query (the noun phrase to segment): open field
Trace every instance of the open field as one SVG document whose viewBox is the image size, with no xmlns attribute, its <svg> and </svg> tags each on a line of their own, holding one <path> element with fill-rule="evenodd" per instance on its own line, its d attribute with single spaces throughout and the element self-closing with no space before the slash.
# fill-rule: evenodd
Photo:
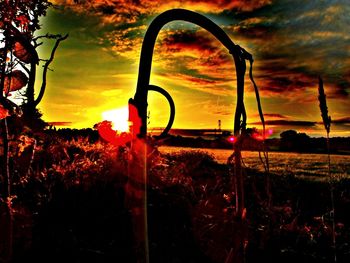
<svg viewBox="0 0 350 263">
<path fill-rule="evenodd" d="M 268 152 L 270 167 L 270 172 L 281 174 L 286 174 L 291 173 L 300 176 L 316 176 L 320 179 L 325 176 L 328 176 L 328 156 L 324 154 L 296 153 L 282 152 Z M 331 155 L 331 174 L 335 177 L 350 177 L 350 155 Z M 243 151 L 242 155 L 245 166 L 263 172 L 264 168 L 259 157 L 259 153 L 252 151 Z M 213 156 L 218 163 L 226 164 L 228 158 L 233 152 L 233 150 L 217 149 L 199 149 Z M 188 151 L 195 152 L 199 150 L 198 148 L 172 147 L 166 146 L 162 146 L 158 149 L 164 153 L 178 153 L 182 151 Z"/>
</svg>

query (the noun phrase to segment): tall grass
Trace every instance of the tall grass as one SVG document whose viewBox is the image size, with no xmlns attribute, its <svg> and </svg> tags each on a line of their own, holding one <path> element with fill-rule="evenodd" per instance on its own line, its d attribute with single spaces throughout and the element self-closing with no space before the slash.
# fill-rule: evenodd
<svg viewBox="0 0 350 263">
<path fill-rule="evenodd" d="M 335 221 L 335 215 L 334 194 L 334 187 L 333 183 L 331 179 L 331 171 L 330 150 L 330 146 L 329 137 L 331 122 L 331 118 L 328 114 L 328 110 L 325 92 L 324 91 L 322 78 L 320 76 L 319 79 L 319 89 L 318 87 L 319 94 L 318 98 L 319 102 L 319 105 L 323 122 L 326 132 L 327 136 L 327 140 L 328 162 L 328 175 L 330 179 L 330 186 L 331 202 L 332 212 L 331 210 L 332 222 L 332 234 L 334 250 L 334 262 L 336 263 L 337 261 L 336 244 Z"/>
</svg>

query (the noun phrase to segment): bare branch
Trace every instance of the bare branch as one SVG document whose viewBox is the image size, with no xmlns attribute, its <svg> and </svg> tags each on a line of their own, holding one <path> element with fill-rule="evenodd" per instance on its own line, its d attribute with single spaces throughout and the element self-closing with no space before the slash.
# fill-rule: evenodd
<svg viewBox="0 0 350 263">
<path fill-rule="evenodd" d="M 36 48 L 42 45 L 43 43 L 44 42 L 36 43 L 34 40 L 34 47 Z"/>
<path fill-rule="evenodd" d="M 58 39 L 64 37 L 60 34 L 52 34 L 46 33 L 48 34 L 43 35 L 33 38 L 33 41 L 35 41 L 42 38 L 53 39 Z"/>
<path fill-rule="evenodd" d="M 22 68 L 29 74 L 30 74 L 30 70 L 25 66 L 25 63 L 24 63 L 19 60 L 17 60 L 17 62 L 20 66 L 21 65 Z"/>
<path fill-rule="evenodd" d="M 55 44 L 52 50 L 50 58 L 46 62 L 44 66 L 43 74 L 43 78 L 42 83 L 39 94 L 37 98 L 34 103 L 35 107 L 36 106 L 39 104 L 43 97 L 46 87 L 46 81 L 47 71 L 49 70 L 49 66 L 53 60 L 54 58 L 55 53 L 61 41 L 63 41 L 68 38 L 68 34 L 66 34 L 66 35 L 57 39 Z"/>
</svg>

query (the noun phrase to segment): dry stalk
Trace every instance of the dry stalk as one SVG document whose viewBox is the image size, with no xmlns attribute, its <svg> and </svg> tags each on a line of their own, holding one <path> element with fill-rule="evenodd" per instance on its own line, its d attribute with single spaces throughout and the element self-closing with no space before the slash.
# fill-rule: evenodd
<svg viewBox="0 0 350 263">
<path fill-rule="evenodd" d="M 327 134 L 327 141 L 328 163 L 328 175 L 330 182 L 331 205 L 332 209 L 331 213 L 332 223 L 332 237 L 334 253 L 334 262 L 337 263 L 336 244 L 335 223 L 335 215 L 334 194 L 334 187 L 333 183 L 331 179 L 331 173 L 330 152 L 330 146 L 329 137 L 331 122 L 331 118 L 328 114 L 328 109 L 327 105 L 326 96 L 324 92 L 323 83 L 323 82 L 320 76 L 319 79 L 319 86 L 318 90 L 319 94 L 318 98 L 319 102 L 319 105 L 324 126 Z"/>
</svg>

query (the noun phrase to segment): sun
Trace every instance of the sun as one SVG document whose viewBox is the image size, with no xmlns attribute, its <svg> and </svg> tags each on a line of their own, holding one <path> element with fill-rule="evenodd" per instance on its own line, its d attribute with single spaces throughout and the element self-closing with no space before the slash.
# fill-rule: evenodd
<svg viewBox="0 0 350 263">
<path fill-rule="evenodd" d="M 104 120 L 111 121 L 112 123 L 112 129 L 121 132 L 127 132 L 129 131 L 129 127 L 130 125 L 128 120 L 129 116 L 129 112 L 128 107 L 125 107 L 121 108 L 105 111 L 102 114 L 103 121 Z"/>
</svg>

